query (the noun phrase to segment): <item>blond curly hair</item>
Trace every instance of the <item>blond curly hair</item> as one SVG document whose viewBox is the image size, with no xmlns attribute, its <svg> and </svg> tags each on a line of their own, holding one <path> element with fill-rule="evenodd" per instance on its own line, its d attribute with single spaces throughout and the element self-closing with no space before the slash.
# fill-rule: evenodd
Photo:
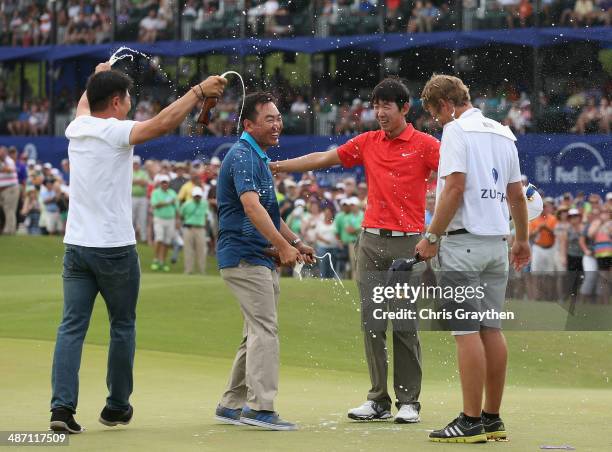
<svg viewBox="0 0 612 452">
<path fill-rule="evenodd" d="M 469 90 L 462 80 L 454 76 L 439 74 L 434 74 L 426 84 L 421 94 L 421 100 L 425 109 L 432 107 L 437 110 L 441 100 L 450 101 L 457 107 L 467 105 L 470 101 L 470 97 Z"/>
</svg>

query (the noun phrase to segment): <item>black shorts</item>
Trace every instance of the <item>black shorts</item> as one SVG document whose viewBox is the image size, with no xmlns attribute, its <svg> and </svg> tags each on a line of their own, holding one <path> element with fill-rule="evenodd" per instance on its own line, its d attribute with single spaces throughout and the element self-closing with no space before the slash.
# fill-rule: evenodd
<svg viewBox="0 0 612 452">
<path fill-rule="evenodd" d="M 607 256 L 609 257 L 599 257 L 597 258 L 598 270 L 602 271 L 606 271 L 610 270 L 611 267 L 612 269 L 612 256 Z"/>
</svg>

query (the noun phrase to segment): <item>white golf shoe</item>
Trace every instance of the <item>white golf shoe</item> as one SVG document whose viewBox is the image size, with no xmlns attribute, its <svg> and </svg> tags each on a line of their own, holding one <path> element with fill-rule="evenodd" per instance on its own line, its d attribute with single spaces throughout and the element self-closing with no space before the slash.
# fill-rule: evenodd
<svg viewBox="0 0 612 452">
<path fill-rule="evenodd" d="M 369 400 L 360 406 L 356 408 L 349 410 L 348 415 L 349 418 L 355 420 L 367 421 L 370 420 L 382 420 L 389 419 L 393 417 L 389 409 L 385 408 L 378 403 L 374 401 Z"/>
<path fill-rule="evenodd" d="M 398 412 L 395 417 L 394 422 L 397 423 L 416 423 L 420 422 L 420 416 L 415 404 L 405 404 L 400 407 Z"/>
</svg>

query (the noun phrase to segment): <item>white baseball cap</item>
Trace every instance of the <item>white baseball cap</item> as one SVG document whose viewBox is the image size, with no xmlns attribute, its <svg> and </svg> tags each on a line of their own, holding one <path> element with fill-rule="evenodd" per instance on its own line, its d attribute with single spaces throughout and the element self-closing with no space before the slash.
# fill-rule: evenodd
<svg viewBox="0 0 612 452">
<path fill-rule="evenodd" d="M 612 200 L 612 192 L 608 192 L 606 195 L 606 201 L 611 200 Z"/>
<path fill-rule="evenodd" d="M 197 196 L 202 197 L 203 195 L 203 191 L 201 187 L 197 186 L 195 186 L 194 188 L 193 186 L 191 193 L 192 197 L 196 197 Z"/>
<path fill-rule="evenodd" d="M 294 205 L 295 207 L 300 206 L 305 206 L 306 204 L 306 202 L 302 199 L 297 199 L 296 201 L 295 199 Z"/>
<path fill-rule="evenodd" d="M 133 158 L 133 163 L 135 163 L 140 165 L 142 162 L 141 157 L 137 155 L 134 155 Z"/>
<path fill-rule="evenodd" d="M 159 174 L 155 176 L 155 182 L 159 183 L 166 182 L 170 183 L 170 179 L 168 175 L 164 174 Z"/>
<path fill-rule="evenodd" d="M 210 161 L 210 164 L 213 165 L 221 165 L 221 161 L 218 156 L 213 156 Z"/>
<path fill-rule="evenodd" d="M 360 203 L 360 201 L 358 197 L 353 196 L 348 199 L 349 204 L 354 205 L 359 205 Z"/>
<path fill-rule="evenodd" d="M 43 168 L 48 169 L 52 169 L 53 167 L 51 163 L 47 162 L 45 164 L 44 162 Z"/>
<path fill-rule="evenodd" d="M 568 216 L 579 216 L 580 214 L 579 210 L 575 208 L 570 208 L 568 212 Z"/>
<path fill-rule="evenodd" d="M 530 221 L 538 217 L 542 213 L 543 209 L 543 201 L 541 196 L 537 190 L 536 187 L 531 184 L 527 185 L 529 186 L 524 186 L 523 189 L 527 200 L 528 220 Z"/>
<path fill-rule="evenodd" d="M 350 205 L 350 199 L 346 197 L 339 197 L 341 198 L 337 198 L 341 206 L 342 205 Z"/>
<path fill-rule="evenodd" d="M 296 187 L 297 184 L 292 179 L 288 178 L 284 180 L 284 183 L 285 187 Z"/>
<path fill-rule="evenodd" d="M 34 159 L 29 159 L 28 158 L 27 163 L 28 166 L 32 166 L 36 165 L 36 160 Z"/>
</svg>

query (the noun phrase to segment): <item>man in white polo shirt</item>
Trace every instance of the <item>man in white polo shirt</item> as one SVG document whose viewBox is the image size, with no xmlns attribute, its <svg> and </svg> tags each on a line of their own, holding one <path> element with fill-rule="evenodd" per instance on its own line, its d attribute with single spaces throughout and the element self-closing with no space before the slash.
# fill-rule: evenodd
<svg viewBox="0 0 612 452">
<path fill-rule="evenodd" d="M 139 122 L 126 119 L 131 107 L 130 92 L 132 80 L 123 73 L 111 70 L 109 63 L 100 63 L 87 83 L 87 89 L 78 103 L 76 117 L 65 130 L 69 140 L 68 153 L 71 167 L 70 205 L 64 242 L 66 246 L 63 267 L 64 305 L 62 321 L 58 330 L 52 370 L 51 430 L 80 434 L 84 430 L 74 419 L 78 400 L 79 372 L 83 343 L 89 324 L 95 298 L 99 292 L 105 300 L 110 320 L 110 340 L 107 379 L 109 394 L 98 421 L 108 426 L 129 423 L 134 412 L 129 400 L 133 386 L 132 370 L 134 361 L 136 304 L 139 290 L 140 268 L 132 219 L 132 179 L 133 146 L 173 131 L 204 97 L 219 97 L 226 82 L 222 77 L 210 77 L 193 88 L 150 120 Z"/>
<path fill-rule="evenodd" d="M 528 216 L 514 134 L 508 128 L 482 115 L 481 111 L 472 107 L 468 89 L 459 78 L 435 74 L 427 83 L 422 94 L 424 108 L 444 126 L 441 143 L 436 206 L 434 216 L 422 241 L 417 244 L 416 251 L 426 260 L 438 254 L 442 292 L 451 287 L 457 297 L 443 300 L 441 308 L 453 316 L 448 325 L 456 339 L 459 370 L 463 394 L 463 412 L 444 428 L 430 433 L 430 440 L 438 442 L 485 442 L 489 439 L 505 439 L 507 435 L 499 413 L 505 381 L 507 350 L 498 313 L 503 310 L 509 267 L 508 263 L 509 207 L 515 224 L 516 236 L 511 253 L 511 260 L 517 271 L 529 262 L 530 256 L 528 241 Z M 485 320 L 461 320 L 460 312 L 491 313 Z M 460 298 L 458 289 L 473 288 L 472 297 Z"/>
</svg>

